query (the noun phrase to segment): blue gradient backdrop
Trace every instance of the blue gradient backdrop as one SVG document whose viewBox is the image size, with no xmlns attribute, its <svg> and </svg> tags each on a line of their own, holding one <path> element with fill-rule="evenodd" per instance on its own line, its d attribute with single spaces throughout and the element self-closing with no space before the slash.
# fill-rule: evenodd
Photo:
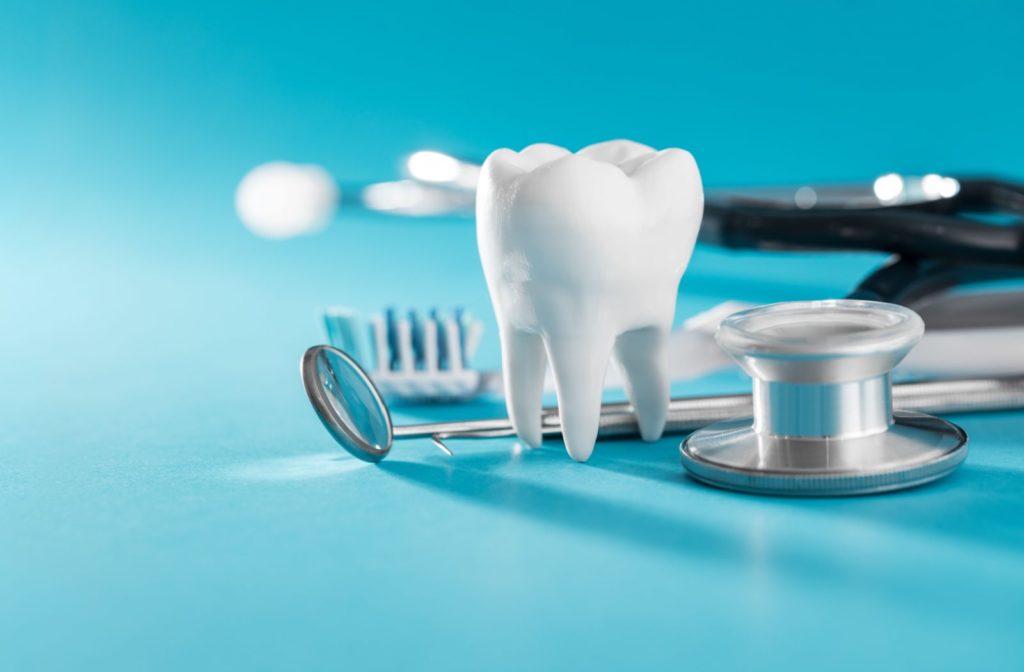
<svg viewBox="0 0 1024 672">
<path fill-rule="evenodd" d="M 970 462 L 947 482 L 878 499 L 792 501 L 743 497 L 703 488 L 681 476 L 673 441 L 601 444 L 588 466 L 573 465 L 557 442 L 523 454 L 508 440 L 459 445 L 452 461 L 415 442 L 379 469 L 340 456 L 306 404 L 295 369 L 303 347 L 321 340 L 317 309 L 340 302 L 369 312 L 387 304 L 464 304 L 489 320 L 481 363 L 494 364 L 498 352 L 470 225 L 457 221 L 397 222 L 351 214 L 320 235 L 278 243 L 255 239 L 233 216 L 232 190 L 248 168 L 272 158 L 323 163 L 341 179 L 390 179 L 403 153 L 426 146 L 482 158 L 492 148 L 548 141 L 573 147 L 617 136 L 692 149 L 709 185 L 871 178 L 884 171 L 985 171 L 1024 177 L 1024 135 L 1020 131 L 1024 12 L 1017 2 L 582 3 L 3 2 L 0 14 L 0 669 L 357 669 L 846 668 L 1019 669 L 1024 665 L 1024 415 L 1011 413 L 959 418 L 973 438 Z M 759 302 L 838 295 L 880 259 L 872 254 L 819 257 L 729 254 L 699 248 L 680 294 L 679 318 L 729 297 Z M 400 420 L 498 414 L 502 406 L 483 402 L 464 408 L 406 408 Z M 686 393 L 742 387 L 734 375 L 676 389 Z"/>
</svg>

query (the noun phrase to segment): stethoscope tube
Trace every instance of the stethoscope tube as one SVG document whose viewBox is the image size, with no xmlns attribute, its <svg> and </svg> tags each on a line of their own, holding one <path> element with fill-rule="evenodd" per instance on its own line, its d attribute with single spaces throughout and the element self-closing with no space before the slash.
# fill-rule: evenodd
<svg viewBox="0 0 1024 672">
<path fill-rule="evenodd" d="M 985 212 L 1001 211 L 1024 214 L 1024 185 L 995 178 L 969 178 L 958 180 L 960 187 L 959 191 L 954 197 L 917 205 L 918 209 L 929 209 L 940 212 L 962 211 Z"/>
<path fill-rule="evenodd" d="M 1024 275 L 1024 266 L 982 265 L 960 264 L 941 260 L 921 259 L 896 255 L 885 264 L 867 275 L 846 298 L 852 299 L 889 302 L 912 307 L 919 302 L 951 288 L 980 283 L 1017 279 Z"/>
<path fill-rule="evenodd" d="M 1024 227 L 997 225 L 914 210 L 905 210 L 895 206 L 860 210 L 786 210 L 716 203 L 708 201 L 700 235 L 702 241 L 732 249 L 808 249 L 886 252 L 914 257 L 939 259 L 967 263 L 1022 266 L 1024 262 Z"/>
<path fill-rule="evenodd" d="M 860 207 L 812 207 L 805 209 L 766 199 L 740 194 L 724 198 L 708 198 L 699 238 L 705 242 L 734 249 L 804 249 L 878 251 L 898 254 L 906 257 L 937 259 L 966 264 L 1023 266 L 1024 259 L 1024 184 L 985 178 L 957 180 L 959 192 L 952 196 L 908 203 Z M 1011 222 L 993 223 L 963 216 L 964 213 L 994 213 L 1013 217 Z"/>
</svg>

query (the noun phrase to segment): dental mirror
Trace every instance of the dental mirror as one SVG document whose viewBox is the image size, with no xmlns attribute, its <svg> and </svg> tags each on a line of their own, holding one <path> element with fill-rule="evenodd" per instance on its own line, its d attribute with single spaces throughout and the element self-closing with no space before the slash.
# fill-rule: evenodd
<svg viewBox="0 0 1024 672">
<path fill-rule="evenodd" d="M 387 406 L 369 377 L 351 357 L 340 350 L 327 346 L 317 346 L 307 350 L 300 363 L 300 372 L 306 392 L 318 416 L 327 430 L 341 446 L 358 459 L 374 463 L 381 461 L 390 452 L 393 441 L 393 426 Z"/>
</svg>

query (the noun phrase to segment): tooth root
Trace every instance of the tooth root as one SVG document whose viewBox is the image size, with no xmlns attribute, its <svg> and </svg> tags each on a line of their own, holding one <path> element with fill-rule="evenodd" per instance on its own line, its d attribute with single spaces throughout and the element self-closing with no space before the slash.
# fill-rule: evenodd
<svg viewBox="0 0 1024 672">
<path fill-rule="evenodd" d="M 650 327 L 626 332 L 618 337 L 615 347 L 615 355 L 621 367 L 626 383 L 626 391 L 635 411 L 642 440 L 655 441 L 661 437 L 666 423 L 670 390 L 670 385 L 667 374 L 667 330 L 659 327 Z"/>
<path fill-rule="evenodd" d="M 513 427 L 521 440 L 529 447 L 536 448 L 542 444 L 541 413 L 546 360 L 543 342 L 540 335 L 510 327 L 504 327 L 501 332 L 503 367 L 505 378 L 506 404 Z"/>
<path fill-rule="evenodd" d="M 574 460 L 584 463 L 591 456 L 598 435 L 604 377 L 611 354 L 614 341 L 613 337 L 605 337 L 592 330 L 582 338 L 546 337 L 545 341 L 556 387 L 562 432 L 567 451 Z"/>
</svg>

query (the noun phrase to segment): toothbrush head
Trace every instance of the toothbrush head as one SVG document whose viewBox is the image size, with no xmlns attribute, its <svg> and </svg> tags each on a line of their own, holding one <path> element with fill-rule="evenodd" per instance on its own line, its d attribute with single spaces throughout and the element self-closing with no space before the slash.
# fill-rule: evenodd
<svg viewBox="0 0 1024 672">
<path fill-rule="evenodd" d="M 265 238 L 282 239 L 315 232 L 324 228 L 336 214 L 340 204 L 341 192 L 333 177 L 322 167 L 310 164 L 297 164 L 281 161 L 274 161 L 255 167 L 244 176 L 236 189 L 235 198 L 236 211 L 241 221 L 255 234 Z"/>
<path fill-rule="evenodd" d="M 471 368 L 470 362 L 479 345 L 484 324 L 460 308 L 447 313 L 436 308 L 423 313 L 412 309 L 403 314 L 392 308 L 369 319 L 369 354 L 365 355 L 357 335 L 364 332 L 359 319 L 353 312 L 333 307 L 324 316 L 329 342 L 352 355 L 367 369 L 382 394 L 392 400 L 415 402 L 469 400 L 484 391 L 485 384 L 492 384 L 490 378 Z"/>
</svg>

